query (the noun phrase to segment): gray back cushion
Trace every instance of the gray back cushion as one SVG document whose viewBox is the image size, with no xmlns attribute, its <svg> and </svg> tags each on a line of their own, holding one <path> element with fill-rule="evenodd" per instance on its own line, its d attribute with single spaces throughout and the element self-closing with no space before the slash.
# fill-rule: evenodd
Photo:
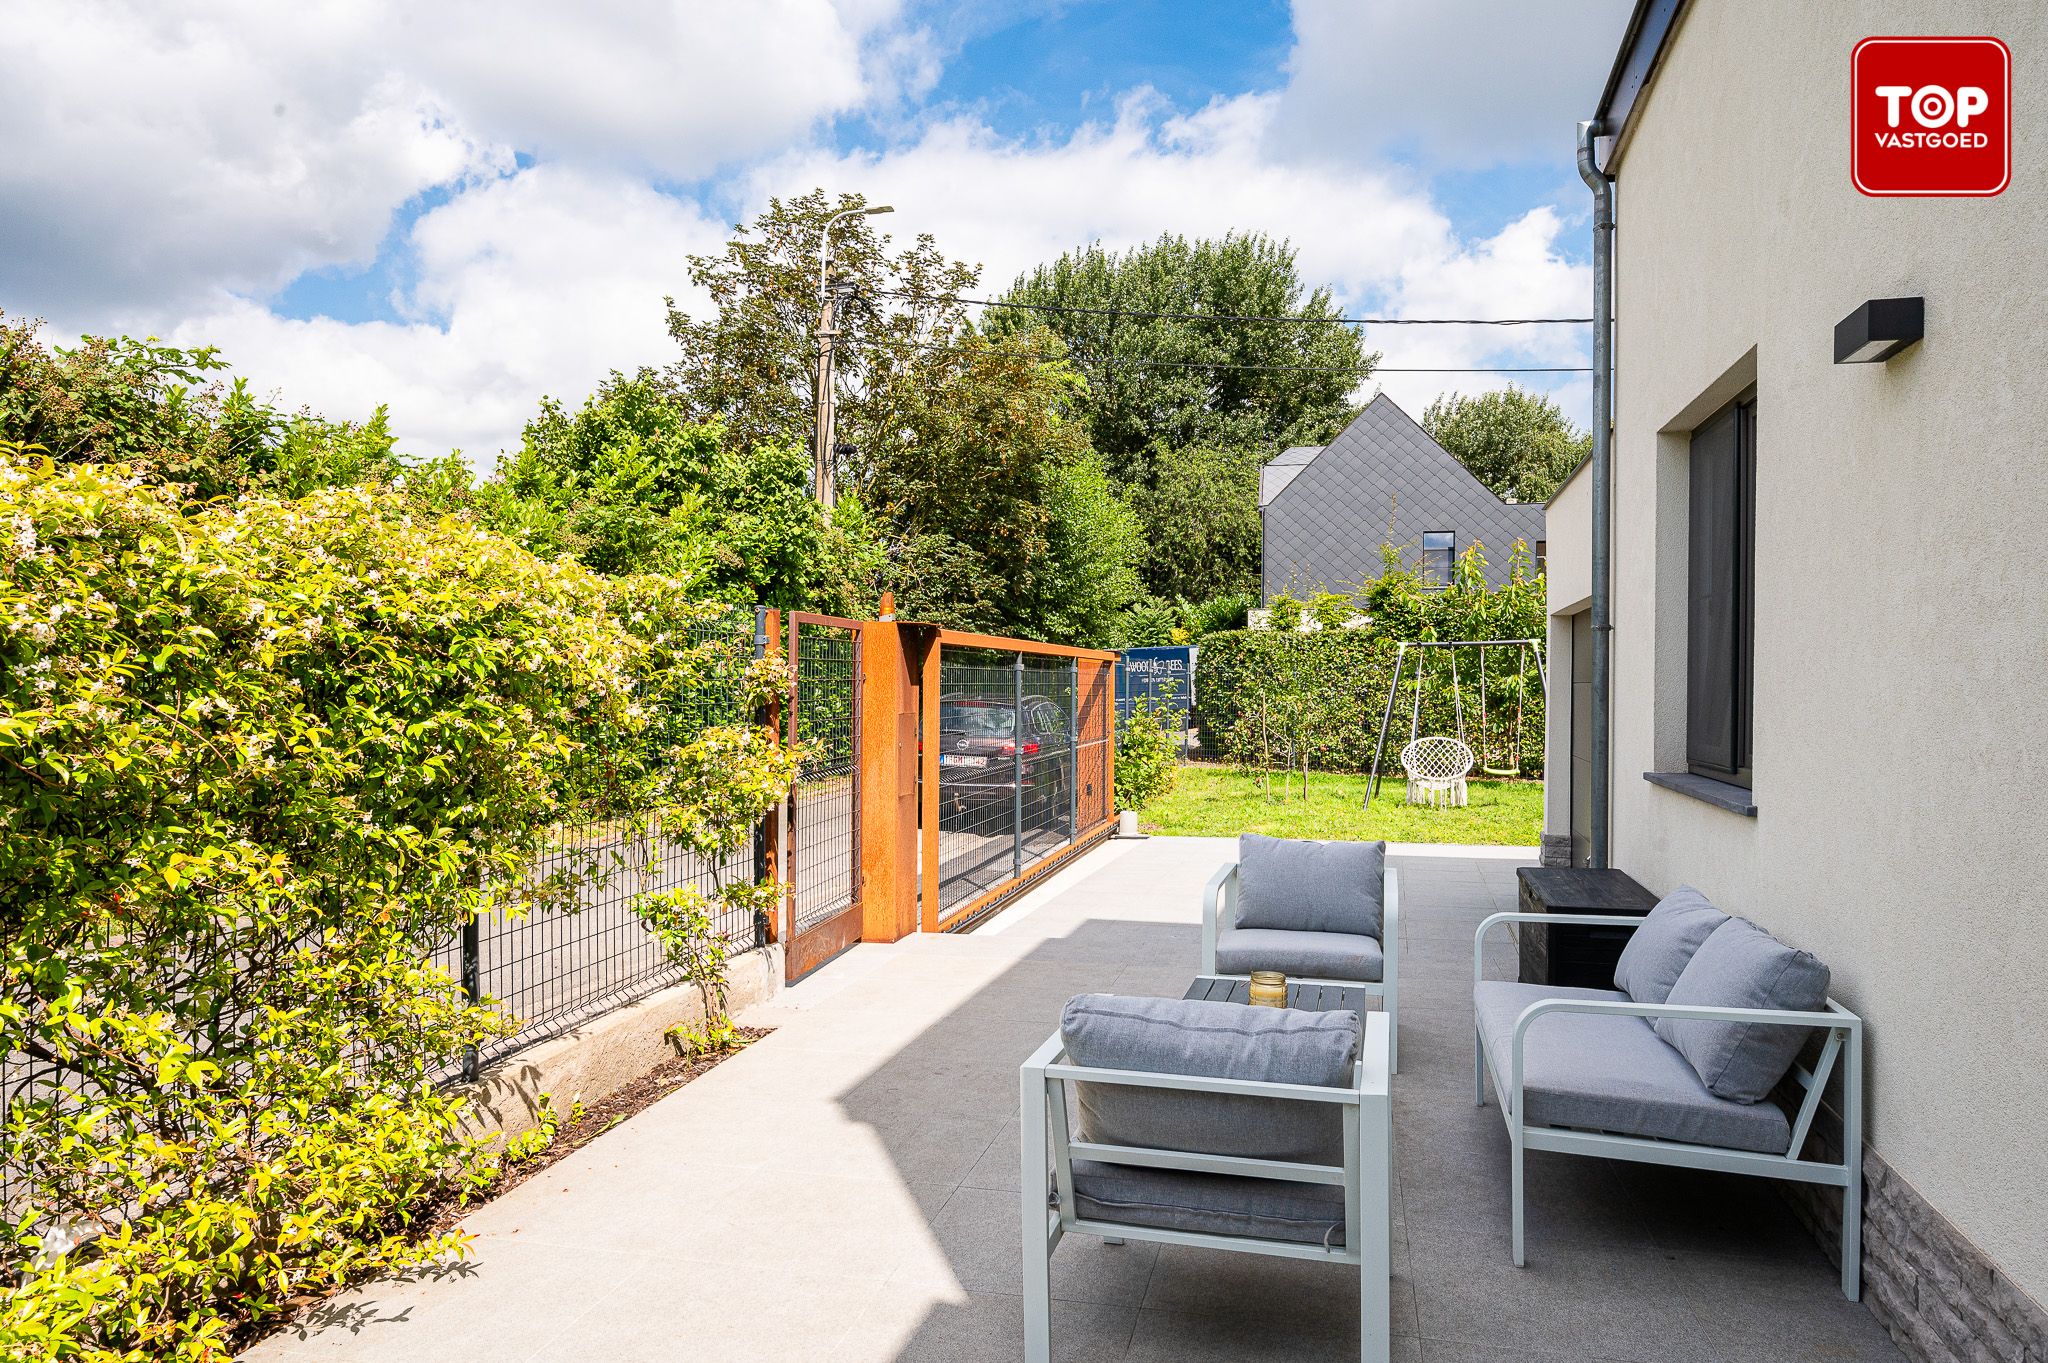
<svg viewBox="0 0 2048 1363">
<path fill-rule="evenodd" d="M 1386 843 L 1279 839 L 1248 833 L 1240 836 L 1237 927 L 1319 932 L 1335 932 L 1380 938 Z"/>
<path fill-rule="evenodd" d="M 1660 1004 L 1667 1001 L 1672 989 L 1696 951 L 1728 918 L 1693 887 L 1683 885 L 1657 903 L 1630 938 L 1616 964 L 1614 984 L 1637 1003 Z"/>
<path fill-rule="evenodd" d="M 1335 1087 L 1351 1083 L 1361 1024 L 1355 1011 L 1313 1012 L 1217 1002 L 1092 994 L 1071 998 L 1062 1015 L 1062 1036 L 1071 1062 L 1082 1066 Z M 1101 1143 L 1327 1164 L 1342 1163 L 1342 1107 L 1337 1104 L 1077 1082 L 1080 1139 Z"/>
<path fill-rule="evenodd" d="M 1783 945 L 1747 919 L 1731 918 L 1714 931 L 1689 961 L 1669 995 L 1667 1003 L 1715 1007 L 1818 1011 L 1825 1007 L 1830 974 L 1827 967 L 1812 955 Z M 1659 1018 L 1654 1024 L 1655 1032 L 1684 1056 L 1713 1095 L 1739 1102 L 1754 1103 L 1765 1099 L 1784 1076 L 1810 1035 L 1811 1028 L 1695 1019 Z"/>
</svg>

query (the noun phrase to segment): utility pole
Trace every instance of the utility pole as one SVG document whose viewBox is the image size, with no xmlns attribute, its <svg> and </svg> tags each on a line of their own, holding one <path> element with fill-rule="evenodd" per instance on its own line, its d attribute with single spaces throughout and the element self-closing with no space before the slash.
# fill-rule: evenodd
<svg viewBox="0 0 2048 1363">
<path fill-rule="evenodd" d="M 833 368 L 835 343 L 838 333 L 835 322 L 836 298 L 829 279 L 831 228 L 847 217 L 880 215 L 893 212 L 893 206 L 883 205 L 843 210 L 828 219 L 821 234 L 818 292 L 820 319 L 816 334 L 818 351 L 815 391 L 814 498 L 828 510 L 835 504 L 834 475 L 834 455 Z"/>
<path fill-rule="evenodd" d="M 829 509 L 835 505 L 832 450 L 834 418 L 833 407 L 833 374 L 834 344 L 837 334 L 834 324 L 835 299 L 829 286 L 821 290 L 821 309 L 817 337 L 818 356 L 815 382 L 814 497 L 821 506 Z"/>
</svg>

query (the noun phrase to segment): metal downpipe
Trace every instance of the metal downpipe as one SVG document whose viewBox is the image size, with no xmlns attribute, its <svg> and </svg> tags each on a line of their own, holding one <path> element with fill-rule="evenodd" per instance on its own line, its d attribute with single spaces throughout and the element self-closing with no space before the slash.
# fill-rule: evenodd
<svg viewBox="0 0 2048 1363">
<path fill-rule="evenodd" d="M 1577 157 L 1580 174 L 1594 196 L 1593 268 L 1594 272 L 1591 565 L 1592 661 L 1589 865 L 1600 869 L 1608 866 L 1612 782 L 1610 705 L 1612 657 L 1611 556 L 1613 390 L 1612 385 L 1612 285 L 1615 218 L 1613 180 L 1599 169 L 1596 142 L 1601 130 L 1596 122 L 1579 123 Z"/>
</svg>

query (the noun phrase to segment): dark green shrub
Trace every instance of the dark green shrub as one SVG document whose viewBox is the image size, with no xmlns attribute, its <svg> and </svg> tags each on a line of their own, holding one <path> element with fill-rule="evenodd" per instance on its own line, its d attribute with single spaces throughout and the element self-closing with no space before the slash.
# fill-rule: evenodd
<svg viewBox="0 0 2048 1363">
<path fill-rule="evenodd" d="M 678 702 L 729 664 L 696 637 L 708 615 L 668 578 L 602 579 L 571 563 L 550 563 L 459 518 L 426 517 L 400 493 L 334 488 L 296 501 L 252 496 L 195 507 L 125 466 L 60 465 L 0 442 L 0 763 L 0 1059 L 27 1057 L 46 1078 L 7 1096 L 0 1175 L 14 1197 L 0 1226 L 0 1358 L 224 1360 L 240 1328 L 368 1273 L 422 1267 L 466 1241 L 415 1223 L 426 1203 L 469 1194 L 493 1175 L 488 1153 L 462 1130 L 463 1096 L 430 1080 L 503 1026 L 426 959 L 473 915 L 573 902 L 607 854 L 573 852 L 543 878 L 528 874 L 557 825 L 606 818 L 623 830 L 619 843 L 730 851 L 789 788 L 793 756 L 765 730 L 668 721 Z M 738 662 L 740 717 L 764 701 L 776 667 Z M 731 881 L 721 901 L 749 907 L 758 890 Z"/>
<path fill-rule="evenodd" d="M 1117 810 L 1138 809 L 1171 789 L 1176 772 L 1178 738 L 1180 730 L 1177 710 L 1159 708 L 1147 697 L 1136 700 L 1129 715 L 1119 718 L 1114 791 Z"/>
<path fill-rule="evenodd" d="M 1417 576 L 1394 565 L 1359 594 L 1372 623 L 1364 627 L 1296 633 L 1282 612 L 1299 621 L 1303 606 L 1289 597 L 1275 597 L 1273 628 L 1215 633 L 1204 639 L 1197 673 L 1195 722 L 1206 744 L 1238 760 L 1259 761 L 1259 753 L 1290 746 L 1315 769 L 1354 771 L 1369 769 L 1400 641 L 1540 638 L 1545 624 L 1542 578 L 1529 576 L 1526 550 L 1517 545 L 1506 586 L 1489 591 L 1477 549 L 1461 556 L 1448 589 L 1426 591 Z M 1522 701 L 1520 771 L 1540 776 L 1543 758 L 1543 690 L 1532 655 L 1525 674 L 1518 675 L 1519 651 L 1495 648 L 1486 655 L 1488 732 L 1481 741 L 1478 649 L 1430 650 L 1417 710 L 1412 657 L 1405 668 L 1381 766 L 1394 766 L 1410 732 L 1456 735 L 1461 696 L 1465 736 L 1484 766 L 1506 765 L 1513 745 L 1516 701 Z M 1458 670 L 1456 695 L 1452 683 L 1453 662 Z"/>
</svg>

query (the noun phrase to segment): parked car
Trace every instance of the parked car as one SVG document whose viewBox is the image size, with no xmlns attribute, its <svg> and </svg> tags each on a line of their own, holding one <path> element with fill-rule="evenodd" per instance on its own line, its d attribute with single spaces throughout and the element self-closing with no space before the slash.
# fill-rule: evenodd
<svg viewBox="0 0 2048 1363">
<path fill-rule="evenodd" d="M 939 749 L 941 828 L 950 829 L 996 824 L 1014 804 L 1021 777 L 1026 827 L 1063 823 L 1068 815 L 1069 767 L 1072 759 L 1068 714 L 1062 704 L 1044 697 L 1025 697 L 1020 718 L 1017 703 L 1010 699 L 953 695 L 940 697 Z"/>
</svg>

